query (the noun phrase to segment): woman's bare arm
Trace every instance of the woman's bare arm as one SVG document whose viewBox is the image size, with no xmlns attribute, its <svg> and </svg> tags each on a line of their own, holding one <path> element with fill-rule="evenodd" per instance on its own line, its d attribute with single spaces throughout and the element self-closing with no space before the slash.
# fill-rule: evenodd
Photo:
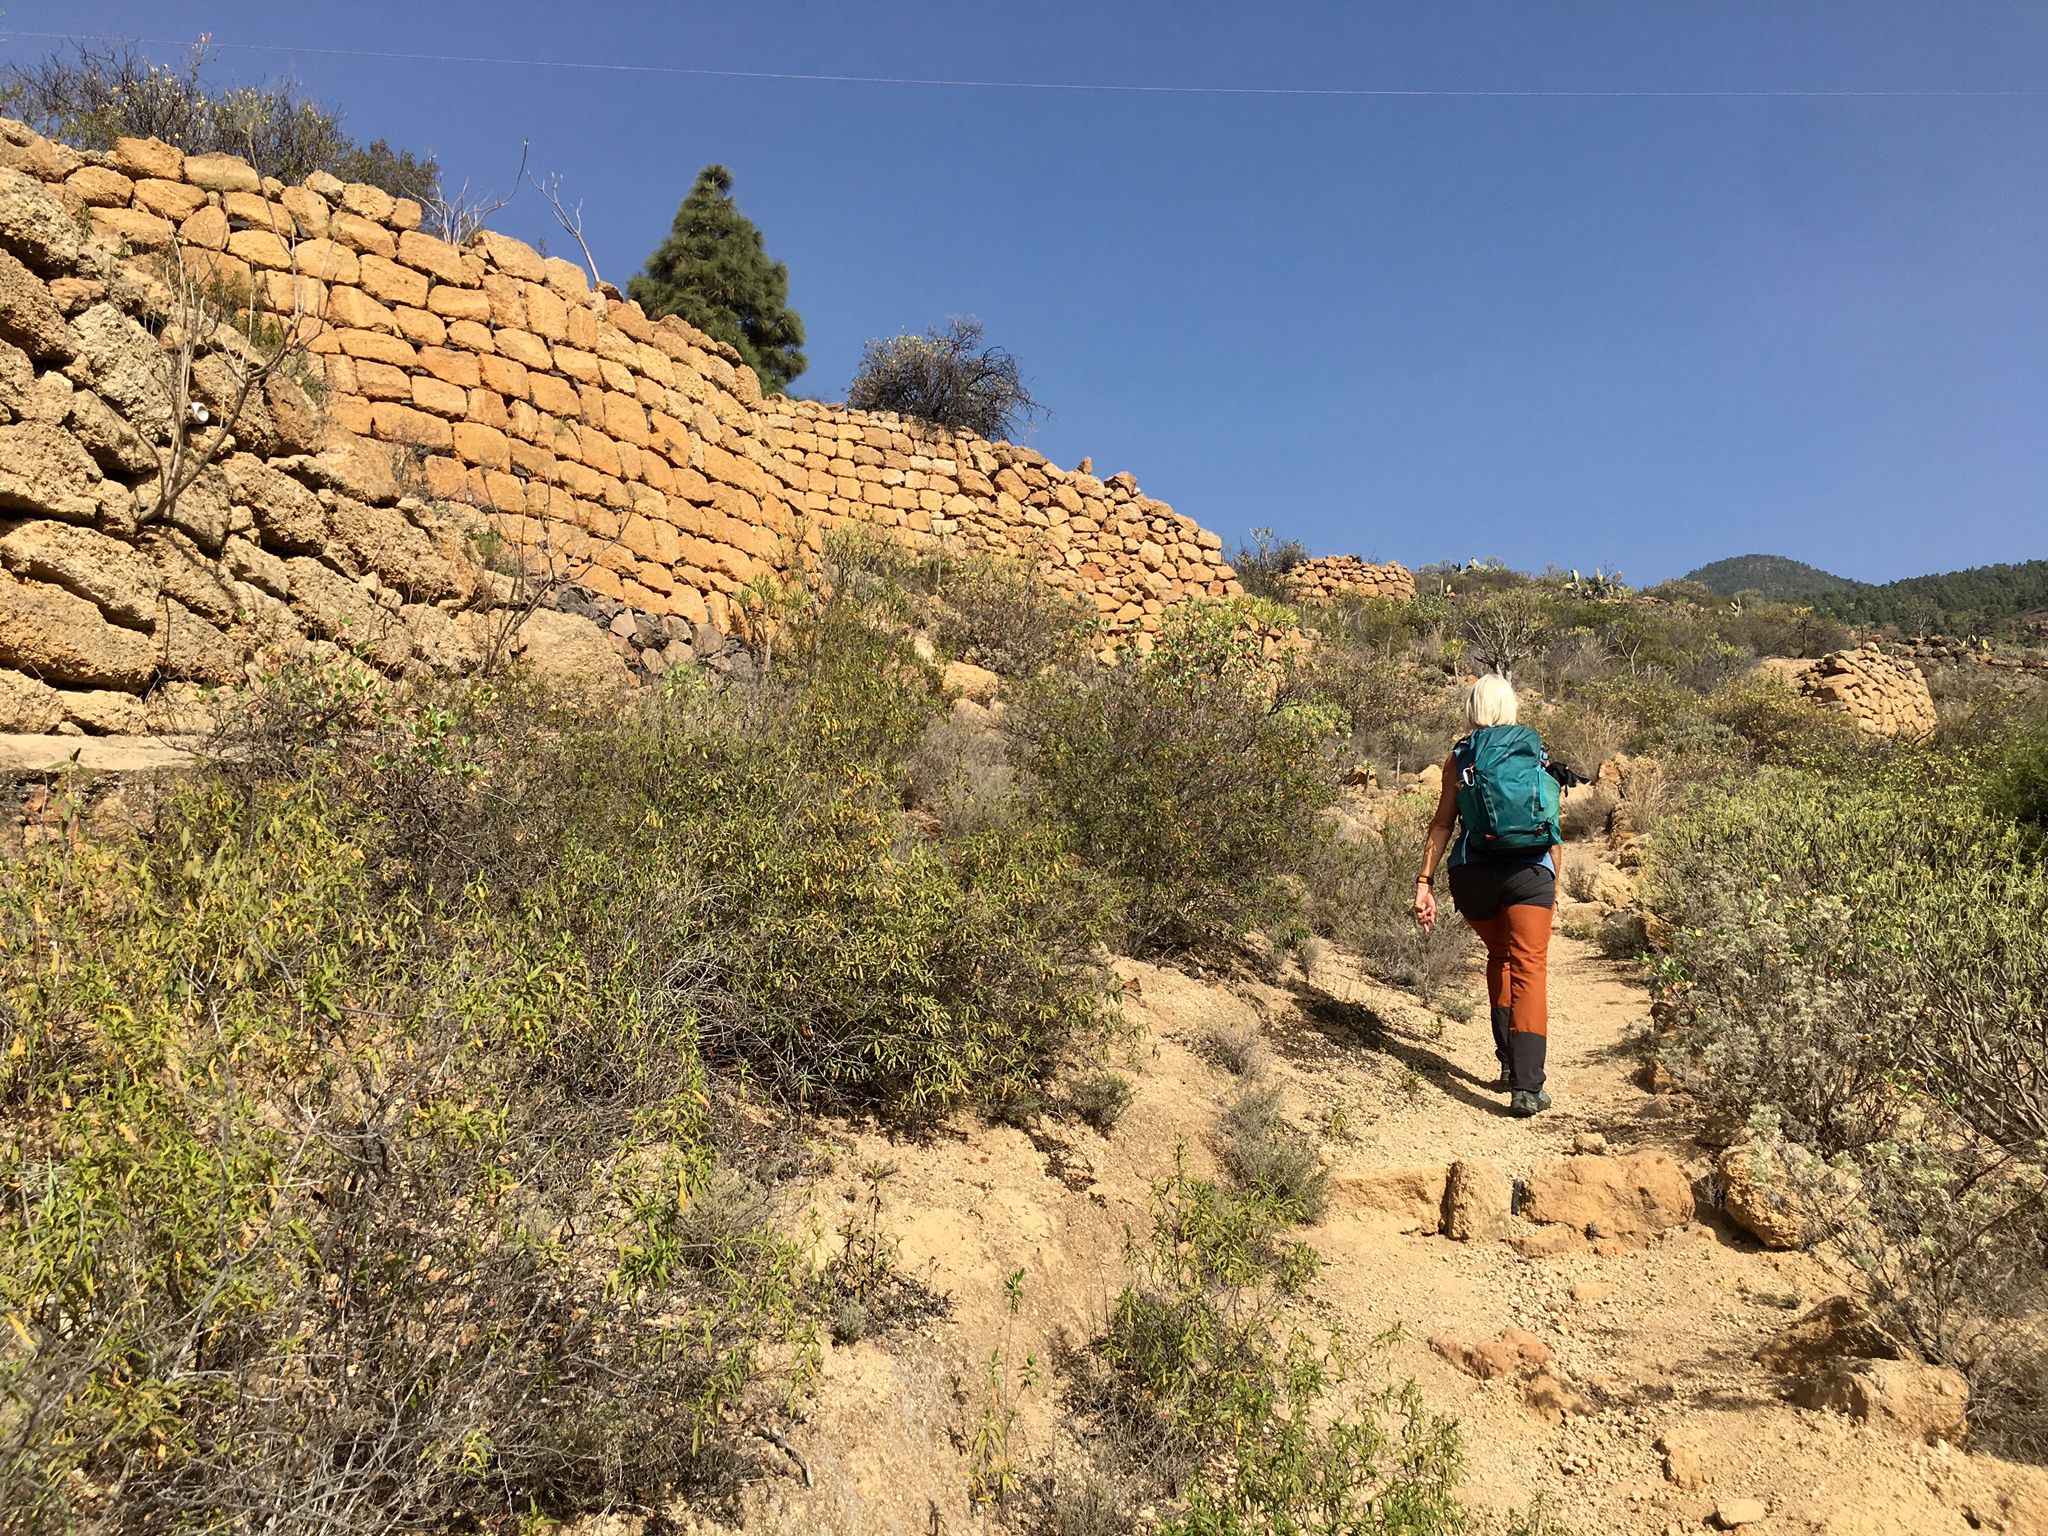
<svg viewBox="0 0 2048 1536">
<path fill-rule="evenodd" d="M 1445 758 L 1439 801 L 1428 827 L 1424 859 L 1419 879 L 1423 884 L 1431 883 L 1454 830 L 1457 817 L 1456 797 L 1458 786 L 1454 754 Z"/>
<path fill-rule="evenodd" d="M 1454 756 L 1447 756 L 1443 766 L 1443 778 L 1438 805 L 1428 828 L 1422 870 L 1417 879 L 1413 914 L 1425 932 L 1434 928 L 1437 912 L 1432 884 L 1435 872 L 1447 846 L 1456 821 L 1456 782 Z"/>
</svg>

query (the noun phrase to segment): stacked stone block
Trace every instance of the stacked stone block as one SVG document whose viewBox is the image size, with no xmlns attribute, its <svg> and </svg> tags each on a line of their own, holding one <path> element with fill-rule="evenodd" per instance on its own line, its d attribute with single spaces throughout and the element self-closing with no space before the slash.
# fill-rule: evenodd
<svg viewBox="0 0 2048 1536">
<path fill-rule="evenodd" d="M 1307 603 L 1324 603 L 1348 599 L 1411 599 L 1416 590 L 1412 574 L 1398 563 L 1374 564 L 1352 555 L 1337 555 L 1306 561 L 1289 569 L 1281 579 L 1291 600 Z"/>
<path fill-rule="evenodd" d="M 1931 736 L 1939 722 L 1923 672 L 1910 660 L 1888 653 L 1874 640 L 1856 648 L 1835 652 L 1816 660 L 1773 658 L 1760 665 L 1781 677 L 1800 694 L 1849 715 L 1867 733 L 1919 740 Z"/>
<path fill-rule="evenodd" d="M 755 378 L 733 351 L 672 317 L 657 322 L 577 267 L 487 230 L 456 246 L 425 233 L 419 204 L 320 174 L 288 187 L 229 155 L 187 155 L 156 141 L 123 140 L 108 154 L 83 154 L 0 121 L 0 167 L 55 201 L 39 215 L 90 231 L 99 275 L 56 261 L 39 270 L 45 294 L 84 320 L 120 274 L 130 299 L 112 306 L 139 361 L 137 294 L 172 257 L 217 283 L 250 286 L 309 340 L 321 372 L 317 451 L 358 452 L 365 443 L 400 455 L 401 488 L 426 501 L 466 503 L 487 514 L 512 557 L 549 572 L 573 571 L 576 585 L 629 611 L 686 626 L 730 627 L 735 594 L 762 576 L 789 570 L 833 525 L 867 522 L 901 537 L 1019 558 L 1090 603 L 1109 632 L 1151 633 L 1168 602 L 1240 591 L 1216 537 L 1140 493 L 1131 477 L 1065 473 L 1030 451 L 887 416 L 760 396 Z"/>
<path fill-rule="evenodd" d="M 778 400 L 763 408 L 770 442 L 804 474 L 801 506 L 829 526 L 870 525 L 912 541 L 942 540 L 967 553 L 1019 560 L 1056 588 L 1073 593 L 1091 605 L 1107 633 L 1136 632 L 1141 648 L 1167 605 L 1186 598 L 1237 596 L 1243 591 L 1221 553 L 1221 538 L 1142 493 L 1129 472 L 1099 479 L 1085 469 L 1068 473 L 1027 447 L 988 441 L 888 413 L 868 413 L 809 402 Z"/>
</svg>

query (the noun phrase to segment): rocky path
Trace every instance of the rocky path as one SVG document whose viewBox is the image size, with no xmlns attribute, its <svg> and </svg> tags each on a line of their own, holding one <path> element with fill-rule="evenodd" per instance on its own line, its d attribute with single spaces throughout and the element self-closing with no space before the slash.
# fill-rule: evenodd
<svg viewBox="0 0 2048 1536">
<path fill-rule="evenodd" d="M 1094 1451 L 1049 1382 L 1025 1389 L 1022 1362 L 1094 1336 L 1124 1278 L 1123 1239 L 1179 1143 L 1203 1170 L 1218 1110 L 1242 1083 L 1216 1062 L 1215 1037 L 1256 1037 L 1271 1055 L 1257 1070 L 1283 1089 L 1289 1121 L 1318 1139 L 1331 1172 L 1331 1212 L 1308 1235 L 1327 1261 L 1303 1306 L 1307 1320 L 1367 1336 L 1399 1324 L 1389 1369 L 1417 1379 L 1432 1410 L 1460 1420 L 1468 1455 L 1468 1496 L 1499 1529 L 1538 1495 L 1575 1536 L 1743 1529 L 1757 1536 L 1953 1536 L 1976 1530 L 2048 1534 L 2048 1475 L 1944 1444 L 1925 1445 L 1833 1412 L 1795 1408 L 1753 1353 L 1841 1285 L 1807 1256 L 1768 1253 L 1712 1210 L 1711 1153 L 1690 1140 L 1679 1103 L 1636 1087 L 1634 1039 L 1647 1022 L 1648 997 L 1629 971 L 1562 935 L 1553 949 L 1551 1085 L 1557 1108 L 1533 1121 L 1512 1120 L 1495 1090 L 1484 1012 L 1458 1023 L 1328 954 L 1276 985 L 1216 982 L 1129 961 L 1118 966 L 1137 1036 L 1127 1063 L 1136 1098 L 1110 1137 L 1053 1118 L 1026 1128 L 963 1125 L 922 1144 L 842 1128 L 829 1138 L 840 1173 L 811 1190 L 816 1223 L 828 1232 L 852 1209 L 861 1163 L 888 1162 L 903 1263 L 952 1296 L 951 1315 L 891 1340 L 827 1346 L 817 1399 L 789 1433 L 814 1471 L 813 1486 L 771 1473 L 746 1494 L 745 1530 L 858 1534 L 999 1529 L 965 1498 L 965 1469 L 983 1408 L 1002 1400 L 1019 1409 L 1005 1447 L 1021 1471 L 1066 1478 Z M 1627 1214 L 1582 1226 L 1501 1215 L 1494 1234 L 1459 1241 L 1441 1234 L 1444 1176 L 1451 1163 L 1489 1164 L 1502 1190 L 1553 1165 L 1595 1170 L 1643 1154 L 1668 1170 L 1684 1205 L 1663 1231 L 1629 1235 Z M 1021 1270 L 1025 1303 L 1013 1320 L 1002 1300 L 1005 1278 Z M 1476 973 L 1456 990 L 1479 999 Z"/>
</svg>

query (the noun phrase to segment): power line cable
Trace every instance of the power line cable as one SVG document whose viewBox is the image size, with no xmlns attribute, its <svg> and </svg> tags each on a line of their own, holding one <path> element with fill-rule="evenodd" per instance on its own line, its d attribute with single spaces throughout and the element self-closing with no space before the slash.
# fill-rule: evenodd
<svg viewBox="0 0 2048 1536">
<path fill-rule="evenodd" d="M 714 67 L 356 49 L 334 47 L 222 42 L 208 38 L 208 45 L 225 50 L 400 62 L 551 69 L 589 72 L 776 82 L 1105 94 L 1326 98 L 1629 99 L 2048 99 L 2048 89 L 1743 89 L 1411 88 L 1250 86 L 915 77 L 731 69 Z M 7 36 L 43 40 L 185 47 L 190 40 L 14 30 Z"/>
</svg>

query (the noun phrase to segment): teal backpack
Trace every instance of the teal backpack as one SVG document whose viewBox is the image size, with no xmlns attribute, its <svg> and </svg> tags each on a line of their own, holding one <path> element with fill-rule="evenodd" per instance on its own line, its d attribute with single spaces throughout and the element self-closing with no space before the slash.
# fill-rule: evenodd
<svg viewBox="0 0 2048 1536">
<path fill-rule="evenodd" d="M 1538 853 L 1562 841 L 1559 819 L 1559 784 L 1547 770 L 1547 755 L 1536 730 L 1520 724 L 1479 728 L 1454 746 L 1454 764 L 1459 774 L 1456 802 L 1465 831 L 1467 857 Z"/>
</svg>

